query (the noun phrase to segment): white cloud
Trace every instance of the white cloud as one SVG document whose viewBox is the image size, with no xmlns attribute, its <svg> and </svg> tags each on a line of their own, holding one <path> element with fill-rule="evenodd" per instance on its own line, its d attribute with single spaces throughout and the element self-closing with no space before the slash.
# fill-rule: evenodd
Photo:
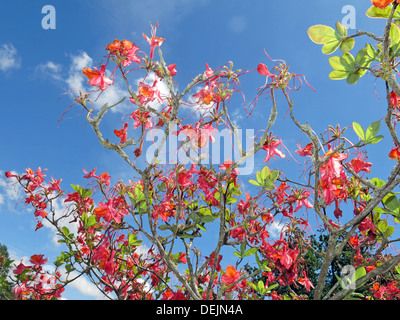
<svg viewBox="0 0 400 320">
<path fill-rule="evenodd" d="M 239 33 L 243 32 L 246 26 L 246 21 L 244 17 L 240 16 L 235 16 L 229 19 L 228 26 L 231 31 L 235 33 Z"/>
<path fill-rule="evenodd" d="M 38 65 L 35 69 L 36 73 L 46 77 L 55 79 L 56 80 L 62 80 L 62 76 L 61 73 L 62 69 L 62 65 L 56 63 L 52 61 L 48 61 L 48 62 Z"/>
<path fill-rule="evenodd" d="M 11 44 L 3 44 L 0 48 L 0 70 L 5 71 L 15 68 L 16 69 L 20 67 L 21 65 L 21 58 L 17 55 L 17 51 L 15 47 Z"/>
<path fill-rule="evenodd" d="M 11 179 L 3 178 L 5 177 L 4 172 L 0 170 L 0 190 L 3 189 L 3 192 L 1 192 L 1 199 L 0 204 L 4 204 L 7 200 L 14 203 L 14 205 L 17 200 L 20 200 L 20 196 L 19 191 L 20 189 L 18 184 L 17 184 Z M 12 174 L 18 174 L 14 171 L 11 171 Z"/>
<path fill-rule="evenodd" d="M 82 294 L 96 299 L 99 300 L 106 299 L 106 296 L 92 283 L 86 278 L 83 276 L 81 276 L 75 280 L 68 285 L 68 287 L 74 288 Z M 75 271 L 74 271 L 69 274 L 69 279 L 73 279 L 73 278 L 78 276 L 79 274 Z"/>
<path fill-rule="evenodd" d="M 85 87 L 87 80 L 82 73 L 82 69 L 86 67 L 92 67 L 93 59 L 84 51 L 77 55 L 71 55 L 71 63 L 70 65 L 67 79 L 65 81 L 68 86 L 70 90 L 81 90 L 82 92 L 86 92 Z"/>
<path fill-rule="evenodd" d="M 108 7 L 108 12 L 112 12 L 117 16 L 120 23 L 126 23 L 128 20 L 131 24 L 132 17 L 143 22 L 147 23 L 150 21 L 154 24 L 158 21 L 165 20 L 172 24 L 188 14 L 200 6 L 203 6 L 209 2 L 209 0 L 148 0 L 145 1 L 135 0 L 128 1 L 114 1 L 112 6 L 110 7 L 108 1 L 103 1 L 103 5 Z M 143 14 L 144 11 L 147 14 Z"/>
<path fill-rule="evenodd" d="M 280 237 L 280 235 L 285 226 L 285 225 L 279 223 L 279 222 L 274 221 L 269 225 L 267 226 L 267 230 L 270 234 L 271 238 L 276 238 Z"/>
</svg>

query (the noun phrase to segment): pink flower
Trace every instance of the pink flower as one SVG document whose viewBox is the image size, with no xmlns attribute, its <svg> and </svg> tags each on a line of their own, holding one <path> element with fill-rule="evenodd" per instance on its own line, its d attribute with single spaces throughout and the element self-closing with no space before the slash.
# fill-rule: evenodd
<svg viewBox="0 0 400 320">
<path fill-rule="evenodd" d="M 156 37 L 156 32 L 158 25 L 157 23 L 155 27 L 151 26 L 152 28 L 151 34 L 151 38 L 150 39 L 147 35 L 143 34 L 143 36 L 145 39 L 150 45 L 151 52 L 150 53 L 150 60 L 152 60 L 154 55 L 154 51 L 157 46 L 161 46 L 165 39 L 166 38 Z"/>
<path fill-rule="evenodd" d="M 269 72 L 269 71 L 266 65 L 261 63 L 259 63 L 257 69 L 258 73 L 264 76 L 268 77 L 275 78 L 275 75 Z"/>
<path fill-rule="evenodd" d="M 298 280 L 299 283 L 305 287 L 308 292 L 310 291 L 310 288 L 314 288 L 313 284 L 312 283 L 306 275 L 304 271 L 303 272 L 303 277 L 300 277 Z"/>
<path fill-rule="evenodd" d="M 313 145 L 314 144 L 310 143 L 308 144 L 303 148 L 302 149 L 299 145 L 299 150 L 294 151 L 300 156 L 304 156 L 303 157 L 305 156 L 312 155 L 312 152 L 311 152 Z"/>
<path fill-rule="evenodd" d="M 219 165 L 219 169 L 223 170 L 227 171 L 230 167 L 234 162 L 231 160 L 225 160 L 222 165 Z M 239 170 L 237 167 L 230 172 L 230 173 L 234 175 L 239 175 Z"/>
<path fill-rule="evenodd" d="M 365 162 L 359 157 L 353 159 L 347 164 L 357 173 L 361 172 L 359 171 L 364 171 L 368 173 L 372 172 L 371 171 L 370 168 L 372 165 L 373 164 L 369 162 Z"/>
<path fill-rule="evenodd" d="M 167 69 L 169 70 L 170 74 L 172 77 L 176 75 L 177 74 L 177 70 L 175 69 L 176 65 L 177 64 L 172 64 L 168 66 Z"/>
<path fill-rule="evenodd" d="M 295 202 L 297 206 L 294 212 L 296 212 L 303 206 L 307 208 L 313 208 L 313 206 L 309 201 L 308 199 L 310 195 L 310 192 L 306 190 L 301 189 L 299 190 L 294 191 L 292 195 L 288 197 L 287 201 Z"/>
<path fill-rule="evenodd" d="M 88 76 L 88 83 L 93 86 L 98 86 L 102 91 L 106 89 L 108 85 L 112 84 L 112 80 L 111 80 L 105 76 L 105 71 L 106 65 L 102 64 L 100 71 L 95 66 L 94 70 L 93 70 L 89 68 L 83 68 L 82 72 L 87 78 Z"/>
<path fill-rule="evenodd" d="M 30 261 L 33 265 L 34 264 L 35 269 L 36 268 L 38 268 L 42 265 L 48 262 L 48 258 L 44 259 L 43 258 L 44 255 L 32 255 Z"/>
<path fill-rule="evenodd" d="M 125 123 L 123 129 L 115 129 L 114 132 L 115 135 L 120 138 L 120 144 L 122 144 L 126 142 L 127 136 L 127 131 L 128 123 Z"/>
<path fill-rule="evenodd" d="M 227 286 L 231 285 L 239 279 L 241 275 L 241 272 L 236 270 L 234 266 L 230 265 L 228 266 L 227 267 L 225 272 L 221 277 L 221 282 L 227 285 Z M 228 292 L 234 289 L 235 286 L 234 286 L 227 291 Z"/>
<path fill-rule="evenodd" d="M 148 112 L 141 112 L 139 109 L 137 110 L 131 114 L 131 119 L 132 117 L 135 121 L 135 123 L 133 125 L 134 128 L 136 128 L 142 125 L 143 125 L 145 129 L 149 129 L 153 127 L 151 120 L 150 113 Z"/>
<path fill-rule="evenodd" d="M 162 104 L 163 100 L 161 94 L 156 85 L 158 81 L 156 79 L 153 84 L 152 86 L 142 82 L 139 83 L 138 89 L 139 93 L 138 97 L 141 104 L 145 104 L 154 101 L 156 98 L 160 104 L 161 102 Z M 135 100 L 132 98 L 130 98 L 130 101 L 135 104 L 136 104 Z"/>
<path fill-rule="evenodd" d="M 285 156 L 281 151 L 277 149 L 279 145 L 283 144 L 282 143 L 280 139 L 275 137 L 269 136 L 266 140 L 262 148 L 264 150 L 268 153 L 267 154 L 264 160 L 264 162 L 268 162 L 271 158 L 274 158 L 275 160 L 275 155 L 276 155 L 282 158 L 285 158 Z"/>
<path fill-rule="evenodd" d="M 23 273 L 24 270 L 32 268 L 30 266 L 26 266 L 22 263 L 22 259 L 20 263 L 17 267 L 17 269 L 16 267 L 13 271 L 14 274 L 19 274 Z"/>
</svg>

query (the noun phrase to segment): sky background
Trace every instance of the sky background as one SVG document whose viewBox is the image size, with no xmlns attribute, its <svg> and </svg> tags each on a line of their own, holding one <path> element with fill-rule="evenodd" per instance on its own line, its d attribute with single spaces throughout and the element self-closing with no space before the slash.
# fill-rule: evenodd
<svg viewBox="0 0 400 320">
<path fill-rule="evenodd" d="M 308 121 L 317 134 L 325 131 L 328 125 L 350 126 L 354 120 L 366 127 L 372 122 L 384 117 L 386 108 L 384 84 L 367 74 L 353 87 L 344 81 L 328 80 L 330 69 L 327 56 L 322 54 L 320 45 L 316 45 L 308 38 L 307 29 L 314 24 L 333 25 L 345 16 L 341 9 L 346 5 L 353 5 L 356 10 L 356 29 L 382 34 L 382 21 L 365 17 L 371 1 L 311 0 L 303 1 L 169 0 L 124 1 L 120 0 L 22 1 L 4 2 L 0 15 L 0 91 L 2 116 L 0 123 L 0 243 L 6 245 L 12 257 L 18 261 L 37 253 L 45 254 L 52 262 L 62 248 L 54 242 L 54 232 L 47 228 L 35 232 L 36 221 L 21 201 L 23 195 L 7 182 L 4 171 L 23 173 L 26 168 L 47 168 L 47 177 L 63 178 L 62 186 L 68 189 L 70 184 L 84 184 L 82 170 L 97 168 L 98 172 L 108 171 L 114 181 L 132 179 L 127 166 L 112 152 L 101 147 L 94 134 L 77 107 L 72 109 L 58 122 L 62 114 L 73 103 L 72 96 L 63 94 L 73 89 L 90 89 L 81 73 L 83 67 L 98 65 L 106 54 L 105 45 L 116 39 L 128 39 L 147 53 L 148 47 L 141 33 L 150 34 L 150 22 L 159 24 L 158 35 L 166 39 L 161 47 L 167 64 L 176 63 L 178 72 L 175 78 L 182 89 L 192 78 L 205 71 L 206 62 L 213 70 L 232 60 L 235 68 L 253 70 L 261 61 L 270 68 L 275 64 L 264 54 L 264 48 L 272 59 L 281 59 L 289 63 L 291 72 L 305 75 L 308 82 L 316 91 L 303 84 L 301 91 L 290 93 L 295 103 L 295 114 L 301 123 Z M 285 118 L 287 107 L 281 96 L 278 100 L 278 119 L 272 131 L 294 155 L 296 144 L 307 140 L 294 127 L 289 118 Z M 240 129 L 264 127 L 271 106 L 267 101 L 259 102 L 254 112 L 255 123 L 248 120 L 239 99 L 230 106 Z M 371 175 L 386 178 L 394 162 L 386 157 L 393 143 L 388 137 L 380 144 L 369 148 L 369 161 L 374 163 Z M 82 280 L 64 293 L 66 299 L 96 299 L 102 297 L 89 285 Z M 257 88 L 263 85 L 265 79 L 254 73 L 242 79 L 242 90 L 246 95 L 247 103 L 253 99 Z M 56 29 L 42 29 L 42 8 L 46 5 L 53 5 L 56 11 Z M 108 132 L 121 127 L 121 119 L 131 105 L 125 104 L 112 114 L 103 129 Z M 107 101 L 116 102 L 127 94 L 117 82 L 106 94 L 99 98 L 97 106 Z M 295 178 L 299 177 L 303 166 L 289 162 Z M 287 159 L 279 159 L 270 166 L 288 166 Z M 255 162 L 256 170 L 264 166 L 262 154 Z M 365 41 L 358 41 L 355 48 L 361 48 Z M 389 136 L 382 127 L 382 135 Z M 349 134 L 356 141 L 356 136 Z"/>
</svg>

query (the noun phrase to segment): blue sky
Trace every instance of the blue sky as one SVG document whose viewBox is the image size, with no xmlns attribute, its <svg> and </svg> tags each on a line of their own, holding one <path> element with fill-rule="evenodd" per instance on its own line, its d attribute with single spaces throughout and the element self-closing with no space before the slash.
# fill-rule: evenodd
<svg viewBox="0 0 400 320">
<path fill-rule="evenodd" d="M 63 178 L 63 187 L 83 183 L 82 169 L 98 168 L 98 172 L 108 171 L 114 180 L 131 178 L 127 166 L 112 152 L 101 147 L 84 118 L 79 116 L 80 109 L 74 108 L 58 123 L 62 113 L 72 102 L 72 96 L 62 94 L 80 86 L 88 87 L 81 74 L 82 67 L 98 65 L 105 54 L 105 45 L 116 39 L 128 39 L 145 51 L 148 47 L 141 33 L 150 34 L 150 22 L 159 24 L 158 35 L 167 38 L 162 47 L 167 64 L 176 63 L 178 72 L 176 80 L 182 86 L 204 70 L 207 62 L 213 70 L 232 60 L 236 68 L 255 69 L 260 62 L 273 66 L 264 53 L 264 48 L 272 59 L 282 59 L 288 62 L 293 72 L 306 75 L 306 79 L 317 91 L 313 91 L 305 85 L 299 92 L 293 93 L 296 115 L 301 122 L 308 121 L 316 132 L 324 132 L 329 125 L 351 126 L 353 120 L 365 126 L 384 117 L 386 107 L 384 85 L 370 76 L 363 77 L 354 87 L 343 81 L 328 80 L 330 69 L 327 56 L 322 55 L 320 46 L 310 42 L 306 30 L 314 24 L 324 24 L 332 26 L 343 18 L 342 7 L 352 4 L 356 10 L 356 28 L 381 34 L 382 21 L 368 19 L 364 14 L 370 5 L 370 1 L 325 1 L 318 0 L 298 1 L 174 0 L 124 1 L 120 0 L 76 1 L 18 1 L 4 3 L 0 15 L 0 90 L 2 114 L 0 129 L 0 243 L 5 244 L 14 258 L 21 259 L 36 253 L 42 253 L 54 260 L 61 247 L 53 242 L 54 233 L 48 227 L 34 233 L 36 220 L 22 203 L 18 204 L 22 197 L 6 182 L 4 171 L 23 172 L 25 168 L 47 168 L 48 177 Z M 295 129 L 289 118 L 284 119 L 288 106 L 279 97 L 278 102 L 279 116 L 273 131 L 293 154 L 297 144 L 306 141 Z M 386 156 L 392 146 L 389 138 L 377 146 L 370 147 L 370 162 L 378 161 L 379 165 L 374 165 L 372 175 L 384 178 L 389 174 L 392 163 Z M 243 129 L 261 126 L 256 120 L 267 115 L 271 106 L 267 103 L 259 103 L 254 112 L 256 122 L 249 122 L 243 115 L 239 102 L 233 105 L 239 127 Z M 66 299 L 92 299 L 100 297 L 83 282 L 66 292 Z M 42 29 L 42 8 L 46 5 L 53 5 L 56 11 L 56 29 Z M 250 102 L 254 97 L 255 89 L 263 84 L 263 79 L 253 75 L 243 79 L 243 90 Z M 118 101 L 125 92 L 117 83 L 99 102 Z M 110 124 L 105 124 L 105 130 L 111 130 L 120 124 L 124 109 L 110 114 Z M 287 166 L 287 160 L 279 160 L 272 164 Z M 255 166 L 260 169 L 264 166 L 261 157 Z M 382 129 L 386 138 L 389 134 Z"/>
</svg>

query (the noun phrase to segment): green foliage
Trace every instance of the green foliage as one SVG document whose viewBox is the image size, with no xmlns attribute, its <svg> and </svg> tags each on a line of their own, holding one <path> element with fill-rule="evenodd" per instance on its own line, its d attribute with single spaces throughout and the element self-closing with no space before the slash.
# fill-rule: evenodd
<svg viewBox="0 0 400 320">
<path fill-rule="evenodd" d="M 380 121 L 375 121 L 369 125 L 366 131 L 364 131 L 363 127 L 358 123 L 357 122 L 353 122 L 353 128 L 358 137 L 366 144 L 374 144 L 379 142 L 383 137 L 382 135 L 377 135 L 380 129 Z"/>
<path fill-rule="evenodd" d="M 262 170 L 256 173 L 256 175 L 257 181 L 253 180 L 249 180 L 250 183 L 254 185 L 262 187 L 267 190 L 271 190 L 275 188 L 274 184 L 277 179 L 278 179 L 280 172 L 279 170 L 275 170 L 271 171 L 270 170 L 266 165 Z"/>
<path fill-rule="evenodd" d="M 347 37 L 347 29 L 337 21 L 336 26 L 336 31 L 332 28 L 328 26 L 322 25 L 316 25 L 309 28 L 307 32 L 309 36 L 312 41 L 318 44 L 323 44 L 322 52 L 327 55 L 334 53 L 338 48 L 344 52 L 352 50 L 354 46 L 355 42 L 353 38 Z"/>
<path fill-rule="evenodd" d="M 10 300 L 14 298 L 12 285 L 11 284 L 8 280 L 8 275 L 10 271 L 11 264 L 13 261 L 9 259 L 9 255 L 7 247 L 4 245 L 0 244 L 0 300 Z"/>
</svg>

